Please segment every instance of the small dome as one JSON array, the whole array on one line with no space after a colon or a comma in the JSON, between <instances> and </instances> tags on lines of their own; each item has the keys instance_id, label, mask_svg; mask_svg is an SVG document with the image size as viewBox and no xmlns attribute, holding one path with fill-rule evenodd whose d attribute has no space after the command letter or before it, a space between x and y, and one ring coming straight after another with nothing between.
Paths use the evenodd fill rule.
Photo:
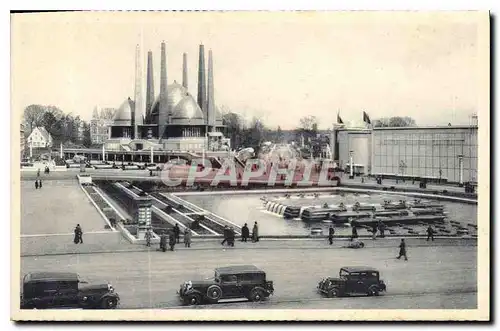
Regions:
<instances>
[{"instance_id":1,"label":"small dome","mask_svg":"<svg viewBox=\"0 0 500 331\"><path fill-rule=\"evenodd\" d=\"M132 111L134 107L134 101L133 101L129 98L122 103L116 112L113 121L114 121L114 125L121 126L128 126L132 125Z\"/></svg>"},{"instance_id":2,"label":"small dome","mask_svg":"<svg viewBox=\"0 0 500 331\"><path fill-rule=\"evenodd\" d=\"M174 81L173 84L167 86L167 99L168 109L170 110L174 109L177 104L182 101L185 96L189 95L188 91L181 85ZM152 106L151 111L151 115L159 115L159 110L160 96L158 95L155 100Z\"/></svg>"},{"instance_id":3,"label":"small dome","mask_svg":"<svg viewBox=\"0 0 500 331\"><path fill-rule=\"evenodd\" d=\"M182 100L182 101L177 104L173 110L172 115L172 124L203 125L204 123L204 119L202 111L194 99L191 95L186 95Z\"/></svg>"}]
</instances>

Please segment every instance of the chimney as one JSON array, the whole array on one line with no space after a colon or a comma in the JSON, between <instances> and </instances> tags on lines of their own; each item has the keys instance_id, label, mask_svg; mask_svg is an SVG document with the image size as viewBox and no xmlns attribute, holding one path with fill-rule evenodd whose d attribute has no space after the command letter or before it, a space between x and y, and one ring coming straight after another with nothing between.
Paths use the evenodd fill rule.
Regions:
<instances>
[{"instance_id":1,"label":"chimney","mask_svg":"<svg viewBox=\"0 0 500 331\"><path fill-rule=\"evenodd\" d=\"M167 77L166 54L166 47L165 42L161 42L161 64L160 87L159 113L158 128L158 132L160 142L162 140L166 125L167 121L168 111L168 106L167 99L168 101L167 88Z\"/></svg>"},{"instance_id":2,"label":"chimney","mask_svg":"<svg viewBox=\"0 0 500 331\"><path fill-rule=\"evenodd\" d=\"M143 110L142 93L142 77L140 49L139 44L136 47L136 63L135 80L134 103L134 108L132 116L133 134L134 139L140 139L139 131L139 127L142 123Z\"/></svg>"},{"instance_id":3,"label":"chimney","mask_svg":"<svg viewBox=\"0 0 500 331\"><path fill-rule=\"evenodd\" d=\"M154 89L154 85L153 62L153 57L152 51L148 51L147 73L147 77L146 100L146 120L150 123L151 121L151 117L150 119L152 109L151 109L153 105L155 97Z\"/></svg>"},{"instance_id":4,"label":"chimney","mask_svg":"<svg viewBox=\"0 0 500 331\"><path fill-rule=\"evenodd\" d=\"M213 69L213 65L212 50L209 50L208 59L208 81L207 85L208 89L207 94L207 119L208 125L213 133L215 130L215 107L214 90Z\"/></svg>"},{"instance_id":5,"label":"chimney","mask_svg":"<svg viewBox=\"0 0 500 331\"><path fill-rule=\"evenodd\" d=\"M198 92L197 101L199 106L202 110L204 117L206 123L208 123L206 108L206 98L207 96L206 91L205 64L204 49L204 45L199 45L199 56L198 79Z\"/></svg>"},{"instance_id":6,"label":"chimney","mask_svg":"<svg viewBox=\"0 0 500 331\"><path fill-rule=\"evenodd\" d=\"M183 53L183 78L182 85L187 91L188 89L188 77L187 60L187 53Z\"/></svg>"}]
</instances>

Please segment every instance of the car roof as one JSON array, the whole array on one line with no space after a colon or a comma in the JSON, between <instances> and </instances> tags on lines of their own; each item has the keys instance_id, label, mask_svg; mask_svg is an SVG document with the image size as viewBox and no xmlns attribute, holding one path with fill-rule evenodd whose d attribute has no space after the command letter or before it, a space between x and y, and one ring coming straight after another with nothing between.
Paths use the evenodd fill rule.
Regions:
<instances>
[{"instance_id":1,"label":"car roof","mask_svg":"<svg viewBox=\"0 0 500 331\"><path fill-rule=\"evenodd\" d=\"M264 273L264 271L263 271L254 265L237 265L233 266L229 266L216 268L214 270L220 274L230 274L251 273Z\"/></svg>"},{"instance_id":2,"label":"car roof","mask_svg":"<svg viewBox=\"0 0 500 331\"><path fill-rule=\"evenodd\" d=\"M358 266L352 266L348 267L342 267L341 270L344 270L350 273L353 272L378 272L378 270L372 267Z\"/></svg>"},{"instance_id":3,"label":"car roof","mask_svg":"<svg viewBox=\"0 0 500 331\"><path fill-rule=\"evenodd\" d=\"M23 281L27 282L48 281L78 281L78 276L76 273L62 272L37 272L33 273L28 273Z\"/></svg>"}]
</instances>

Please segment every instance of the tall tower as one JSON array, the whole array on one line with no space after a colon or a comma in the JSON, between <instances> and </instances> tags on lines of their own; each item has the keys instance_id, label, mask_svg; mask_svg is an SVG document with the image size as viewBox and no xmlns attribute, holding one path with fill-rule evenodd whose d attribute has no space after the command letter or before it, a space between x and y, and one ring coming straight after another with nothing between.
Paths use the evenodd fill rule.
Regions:
<instances>
[{"instance_id":1,"label":"tall tower","mask_svg":"<svg viewBox=\"0 0 500 331\"><path fill-rule=\"evenodd\" d=\"M187 53L183 53L183 76L182 85L187 91L188 89L188 77L187 60Z\"/></svg>"},{"instance_id":2,"label":"tall tower","mask_svg":"<svg viewBox=\"0 0 500 331\"><path fill-rule=\"evenodd\" d=\"M135 77L134 105L134 111L132 115L133 127L134 132L133 135L134 139L140 139L139 130L139 125L142 125L143 113L142 88L142 72L141 59L140 48L138 44L136 47L136 61L135 68L136 66Z\"/></svg>"},{"instance_id":3,"label":"tall tower","mask_svg":"<svg viewBox=\"0 0 500 331\"><path fill-rule=\"evenodd\" d=\"M162 140L168 118L168 114L169 110L167 100L168 102L167 87L167 76L166 53L166 47L165 42L161 42L161 63L160 86L159 114L158 127L158 132L160 141Z\"/></svg>"},{"instance_id":4,"label":"tall tower","mask_svg":"<svg viewBox=\"0 0 500 331\"><path fill-rule=\"evenodd\" d=\"M151 121L150 116L155 97L154 89L154 85L153 62L153 56L152 51L148 51L147 72L147 76L146 99L146 121L150 122Z\"/></svg>"},{"instance_id":5,"label":"tall tower","mask_svg":"<svg viewBox=\"0 0 500 331\"><path fill-rule=\"evenodd\" d=\"M199 55L198 78L198 92L197 101L199 106L202 110L204 117L205 121L208 125L207 113L206 108L206 100L207 96L206 89L205 66L204 45L199 45Z\"/></svg>"},{"instance_id":6,"label":"tall tower","mask_svg":"<svg viewBox=\"0 0 500 331\"><path fill-rule=\"evenodd\" d=\"M215 133L215 107L214 90L213 67L213 63L212 50L209 50L208 59L208 81L207 85L208 89L207 94L207 121L211 131Z\"/></svg>"}]
</instances>

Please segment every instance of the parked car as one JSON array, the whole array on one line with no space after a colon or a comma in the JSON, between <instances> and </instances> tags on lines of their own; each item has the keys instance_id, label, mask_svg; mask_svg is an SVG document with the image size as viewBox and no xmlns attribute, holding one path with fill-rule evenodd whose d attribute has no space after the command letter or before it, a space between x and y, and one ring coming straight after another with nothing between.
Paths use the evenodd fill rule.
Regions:
<instances>
[{"instance_id":1,"label":"parked car","mask_svg":"<svg viewBox=\"0 0 500 331\"><path fill-rule=\"evenodd\" d=\"M29 273L25 275L22 282L21 309L47 309L56 308L113 309L117 307L120 300L119 296L114 290L113 286L107 283L91 284L79 278L78 274L65 272L38 272L34 273Z\"/></svg>"},{"instance_id":2,"label":"parked car","mask_svg":"<svg viewBox=\"0 0 500 331\"><path fill-rule=\"evenodd\" d=\"M382 279L381 281L379 271L370 267L342 267L339 272L339 278L327 277L320 281L317 288L320 293L329 297L338 297L356 294L365 294L369 296L378 296L380 292L386 291L386 285Z\"/></svg>"},{"instance_id":3,"label":"parked car","mask_svg":"<svg viewBox=\"0 0 500 331\"><path fill-rule=\"evenodd\" d=\"M214 277L203 280L194 281L188 281L181 285L178 294L183 303L187 305L196 305L206 303L216 303L220 300L228 299L245 298L255 302L264 300L274 293L274 289L273 282L266 279L266 273L262 270L253 265L243 265L239 266L228 266L215 269Z\"/></svg>"}]
</instances>

